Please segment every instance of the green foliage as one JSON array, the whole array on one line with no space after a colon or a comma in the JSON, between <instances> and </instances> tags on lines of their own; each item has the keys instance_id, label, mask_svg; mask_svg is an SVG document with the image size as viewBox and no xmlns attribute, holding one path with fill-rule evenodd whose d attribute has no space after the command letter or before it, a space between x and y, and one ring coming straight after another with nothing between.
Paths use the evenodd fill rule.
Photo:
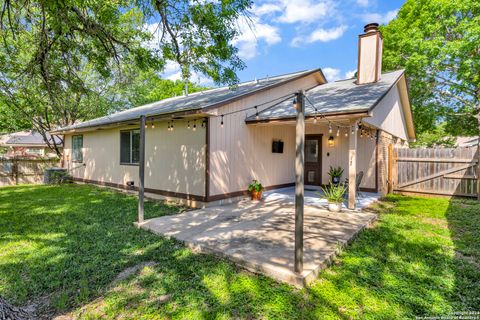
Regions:
<instances>
[{"instance_id":1,"label":"green foliage","mask_svg":"<svg viewBox=\"0 0 480 320\"><path fill-rule=\"evenodd\" d=\"M334 167L330 166L328 173L328 174L330 177L330 182L333 182L334 180L334 178L338 178L338 180L340 180L344 172L344 170L342 167L338 166L339 167Z\"/></svg>"},{"instance_id":2,"label":"green foliage","mask_svg":"<svg viewBox=\"0 0 480 320\"><path fill-rule=\"evenodd\" d=\"M263 190L263 187L261 183L256 180L253 180L248 187L248 192L250 192L254 191L259 192Z\"/></svg>"},{"instance_id":3,"label":"green foliage","mask_svg":"<svg viewBox=\"0 0 480 320\"><path fill-rule=\"evenodd\" d=\"M343 202L344 198L343 197L347 190L347 187L343 184L331 184L325 187L322 187L323 195L329 202L335 203L339 203Z\"/></svg>"},{"instance_id":4,"label":"green foliage","mask_svg":"<svg viewBox=\"0 0 480 320\"><path fill-rule=\"evenodd\" d=\"M405 68L409 80L410 94L412 101L416 127L419 134L434 130L438 122L446 122L445 132L454 135L479 135L480 124L480 2L476 0L407 0L398 13L398 18L381 28L384 38L384 50L383 65L385 70Z\"/></svg>"},{"instance_id":5,"label":"green foliage","mask_svg":"<svg viewBox=\"0 0 480 320\"><path fill-rule=\"evenodd\" d=\"M116 102L116 109L122 109L139 106L172 97L184 95L185 82L181 80L174 81L166 79L162 79L158 73L153 70L144 71L136 72L130 76L130 80L127 85L119 85L117 92L120 100ZM208 89L190 82L189 81L188 88L189 93L199 92Z\"/></svg>"},{"instance_id":6,"label":"green foliage","mask_svg":"<svg viewBox=\"0 0 480 320\"><path fill-rule=\"evenodd\" d=\"M232 42L240 34L237 27L238 19L245 16L252 3L248 0L241 0L213 2L195 1L158 1L106 0L35 1L20 0L16 1L1 1L0 6L0 113L0 130L13 130L27 126L42 133L80 121L91 119L139 103L126 88L140 73L136 89L142 90L152 86L161 80L154 74L162 71L167 61L173 61L181 66L184 80L189 80L191 71L201 72L217 83L235 84L238 80L236 72L244 67ZM157 90L140 95L139 101L143 102L168 95ZM158 38L147 29L155 25L151 21L156 21L158 25L157 31L164 33ZM141 85L142 76L153 84ZM189 91L193 92L200 89L192 85ZM15 114L15 121L7 122ZM167 81L162 87L172 86Z\"/></svg>"},{"instance_id":7,"label":"green foliage","mask_svg":"<svg viewBox=\"0 0 480 320\"><path fill-rule=\"evenodd\" d=\"M439 147L454 147L456 140L454 136L449 135L445 129L447 123L443 122L432 129L417 134L417 140L415 143L411 143L410 147L424 147L428 148Z\"/></svg>"},{"instance_id":8,"label":"green foliage","mask_svg":"<svg viewBox=\"0 0 480 320\"><path fill-rule=\"evenodd\" d=\"M137 198L99 188L77 185L56 186L24 186L0 188L0 295L16 305L23 305L31 301L47 301L41 318L53 318L54 313L70 311L81 319L114 318L141 319L338 319L409 319L422 316L443 316L457 310L477 310L480 287L476 284L480 276L480 205L477 201L389 196L374 207L380 216L377 225L362 232L331 266L321 272L318 280L305 290L298 290L265 277L243 271L230 262L213 256L195 253L176 242L137 228L131 223L136 221ZM183 208L157 202L146 202L146 218L177 213ZM123 270L137 266L141 267L122 279L116 278Z\"/></svg>"}]
</instances>

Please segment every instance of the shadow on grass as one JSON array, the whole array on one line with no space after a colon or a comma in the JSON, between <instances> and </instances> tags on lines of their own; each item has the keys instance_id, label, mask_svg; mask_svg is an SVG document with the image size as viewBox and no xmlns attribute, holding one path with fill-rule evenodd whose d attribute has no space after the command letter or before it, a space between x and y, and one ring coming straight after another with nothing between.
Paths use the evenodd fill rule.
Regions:
<instances>
[{"instance_id":1,"label":"shadow on grass","mask_svg":"<svg viewBox=\"0 0 480 320\"><path fill-rule=\"evenodd\" d=\"M379 204L380 220L376 227L365 231L308 289L298 291L269 279L239 270L230 262L207 255L195 254L175 241L170 241L134 227L137 203L135 198L94 187L73 185L58 187L21 187L0 189L0 294L19 305L45 296L49 298L48 308L42 311L43 316L72 311L79 317L170 318L208 319L217 317L234 318L284 318L291 319L340 318L412 318L417 315L438 315L461 309L473 309L478 303L478 269L468 261L455 257L455 251L478 260L479 251L478 234L478 205L470 208L468 203L443 200L392 196ZM146 218L177 212L179 208L157 203L147 203ZM146 262L152 262L127 278L112 285L116 276L125 269ZM474 210L477 215L475 220L470 219Z\"/></svg>"}]
</instances>

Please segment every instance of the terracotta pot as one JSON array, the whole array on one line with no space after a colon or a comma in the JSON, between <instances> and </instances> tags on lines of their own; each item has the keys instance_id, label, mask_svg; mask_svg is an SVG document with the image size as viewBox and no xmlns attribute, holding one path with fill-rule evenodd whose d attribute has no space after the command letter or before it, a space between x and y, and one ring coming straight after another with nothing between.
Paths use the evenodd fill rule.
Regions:
<instances>
[{"instance_id":1,"label":"terracotta pot","mask_svg":"<svg viewBox=\"0 0 480 320\"><path fill-rule=\"evenodd\" d=\"M262 192L264 191L257 191L253 190L251 193L251 200L256 201L260 201L262 198Z\"/></svg>"},{"instance_id":2,"label":"terracotta pot","mask_svg":"<svg viewBox=\"0 0 480 320\"><path fill-rule=\"evenodd\" d=\"M340 212L342 208L342 204L341 202L339 203L334 202L330 202L329 201L328 206L329 211L334 212Z\"/></svg>"}]
</instances>

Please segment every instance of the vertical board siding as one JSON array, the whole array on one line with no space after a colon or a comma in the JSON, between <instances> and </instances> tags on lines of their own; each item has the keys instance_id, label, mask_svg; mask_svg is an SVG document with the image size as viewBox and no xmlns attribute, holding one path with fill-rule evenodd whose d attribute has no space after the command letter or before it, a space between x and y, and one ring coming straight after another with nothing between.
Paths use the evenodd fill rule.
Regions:
<instances>
[{"instance_id":1,"label":"vertical board siding","mask_svg":"<svg viewBox=\"0 0 480 320\"><path fill-rule=\"evenodd\" d=\"M476 157L477 147L471 148L453 148L439 149L441 148L419 149L395 148L393 154L395 171L396 173L395 178L394 191L399 192L407 192L422 193L444 195L473 196L477 195L476 185L478 177L476 175L476 167L478 164Z\"/></svg>"},{"instance_id":2,"label":"vertical board siding","mask_svg":"<svg viewBox=\"0 0 480 320\"><path fill-rule=\"evenodd\" d=\"M246 190L252 179L261 181L266 186L294 183L295 135L295 129L293 125L284 123L276 124L247 125L244 120L248 116L254 114L254 110L235 113L224 117L224 128L220 126L221 117L210 117L211 125L210 164L210 196L219 195ZM264 110L274 104L270 102L288 94L293 94L300 89L308 89L318 84L316 77L312 75L240 100L219 108L218 115L251 108L259 104L258 111ZM270 152L273 139L284 141L284 152L280 154Z\"/></svg>"}]
</instances>

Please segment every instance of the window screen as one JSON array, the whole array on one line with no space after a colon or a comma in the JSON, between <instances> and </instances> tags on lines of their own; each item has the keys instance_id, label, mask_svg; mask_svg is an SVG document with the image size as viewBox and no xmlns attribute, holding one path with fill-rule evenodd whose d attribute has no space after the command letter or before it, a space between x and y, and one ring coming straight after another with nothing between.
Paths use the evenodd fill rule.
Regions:
<instances>
[{"instance_id":1,"label":"window screen","mask_svg":"<svg viewBox=\"0 0 480 320\"><path fill-rule=\"evenodd\" d=\"M120 155L120 162L123 164L138 164L139 160L139 153L140 135L139 130L132 130L128 131L120 131L120 142L121 146Z\"/></svg>"},{"instance_id":2,"label":"window screen","mask_svg":"<svg viewBox=\"0 0 480 320\"><path fill-rule=\"evenodd\" d=\"M81 135L74 135L76 136L72 136L72 161L75 162L83 162L83 150L82 152L83 145L83 136Z\"/></svg>"}]
</instances>

